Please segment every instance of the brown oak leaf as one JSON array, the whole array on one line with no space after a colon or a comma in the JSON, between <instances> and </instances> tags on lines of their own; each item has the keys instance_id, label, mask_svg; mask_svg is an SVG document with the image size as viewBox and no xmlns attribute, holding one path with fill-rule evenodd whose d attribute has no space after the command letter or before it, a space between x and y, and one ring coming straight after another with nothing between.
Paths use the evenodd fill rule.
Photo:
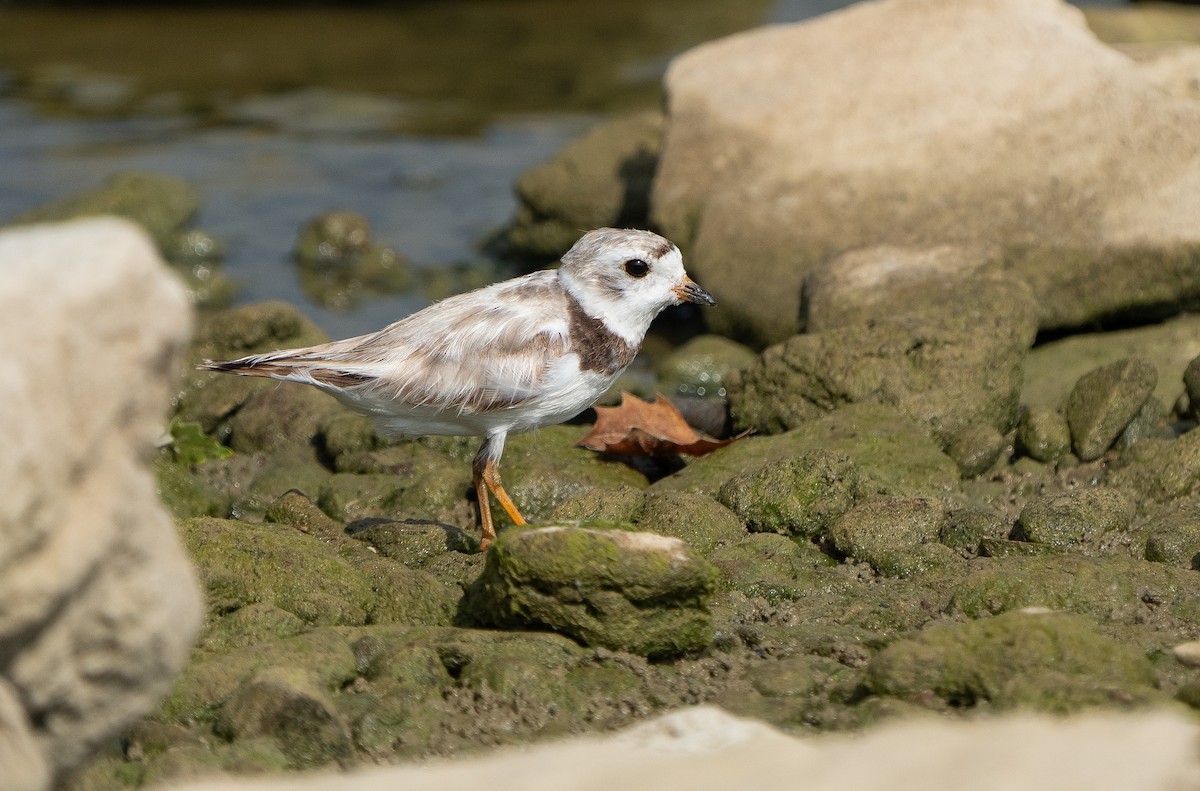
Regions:
<instances>
[{"instance_id":1,"label":"brown oak leaf","mask_svg":"<svg viewBox=\"0 0 1200 791\"><path fill-rule=\"evenodd\" d=\"M714 439L698 432L689 425L672 402L660 393L653 401L645 401L627 392L622 392L622 403L614 407L596 407L597 420L592 430L576 444L595 451L624 455L660 457L684 454L700 456L725 446L748 435L750 431L725 439Z\"/></svg>"}]
</instances>

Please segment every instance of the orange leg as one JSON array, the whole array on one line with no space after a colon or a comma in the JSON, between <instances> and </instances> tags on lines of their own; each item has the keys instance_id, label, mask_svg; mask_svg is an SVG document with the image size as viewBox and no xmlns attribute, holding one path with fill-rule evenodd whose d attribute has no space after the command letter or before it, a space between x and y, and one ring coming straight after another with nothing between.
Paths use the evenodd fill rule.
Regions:
<instances>
[{"instance_id":1,"label":"orange leg","mask_svg":"<svg viewBox=\"0 0 1200 791\"><path fill-rule=\"evenodd\" d=\"M526 521L520 513L515 504L502 485L499 472L499 457L502 452L505 435L501 434L487 438L475 458L472 466L473 480L480 511L481 539L481 551L485 551L496 536L490 509L489 492L494 496L515 524L524 525Z\"/></svg>"}]
</instances>

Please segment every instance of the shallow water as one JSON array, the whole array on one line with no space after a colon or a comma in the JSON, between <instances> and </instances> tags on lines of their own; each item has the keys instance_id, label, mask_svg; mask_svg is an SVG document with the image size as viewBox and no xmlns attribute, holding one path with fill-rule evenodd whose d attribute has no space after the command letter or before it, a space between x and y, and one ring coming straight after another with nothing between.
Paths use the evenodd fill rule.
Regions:
<instances>
[{"instance_id":1,"label":"shallow water","mask_svg":"<svg viewBox=\"0 0 1200 791\"><path fill-rule=\"evenodd\" d=\"M661 75L671 56L702 41L767 22L794 21L848 5L837 0L788 0L730 3L719 0L626 0L605 4L527 0L465 0L451 3L415 3L389 9L0 8L0 222L28 208L99 183L123 170L153 170L180 176L199 190L204 204L195 224L226 240L225 272L239 284L237 303L280 298L299 305L334 337L369 331L420 308L425 298L415 293L364 301L352 312L338 313L317 306L300 288L289 256L302 223L319 212L352 209L370 220L376 239L399 250L420 267L478 261L481 242L502 227L516 211L511 187L518 173L548 156L607 113L659 104Z\"/></svg>"}]
</instances>

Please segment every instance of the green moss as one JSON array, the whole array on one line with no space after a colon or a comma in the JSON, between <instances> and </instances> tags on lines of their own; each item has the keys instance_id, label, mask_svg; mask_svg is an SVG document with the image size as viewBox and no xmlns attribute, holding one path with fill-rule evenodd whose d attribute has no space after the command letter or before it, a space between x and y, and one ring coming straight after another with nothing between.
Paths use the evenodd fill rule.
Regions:
<instances>
[{"instance_id":1,"label":"green moss","mask_svg":"<svg viewBox=\"0 0 1200 791\"><path fill-rule=\"evenodd\" d=\"M959 472L953 461L943 453L927 432L894 408L876 404L858 404L841 408L783 434L772 436L752 436L691 462L682 470L655 483L650 491L691 491L716 496L725 482L746 471L760 469L771 463L821 449L848 457L857 471L862 495L877 493L911 496L942 496L959 491Z\"/></svg>"},{"instance_id":2,"label":"green moss","mask_svg":"<svg viewBox=\"0 0 1200 791\"><path fill-rule=\"evenodd\" d=\"M796 456L783 458L733 477L723 485L717 495L719 501L733 510L746 524L749 530L812 538L824 534L834 521L851 508L860 494L860 483L857 471L848 456L822 449L813 449Z\"/></svg>"},{"instance_id":3,"label":"green moss","mask_svg":"<svg viewBox=\"0 0 1200 791\"><path fill-rule=\"evenodd\" d=\"M182 523L183 538L193 559L199 566L210 613L223 614L253 603L269 603L294 614L308 624L362 624L375 603L372 586L353 565L333 554L322 541L285 526L252 524L221 519L192 519Z\"/></svg>"},{"instance_id":4,"label":"green moss","mask_svg":"<svg viewBox=\"0 0 1200 791\"><path fill-rule=\"evenodd\" d=\"M1136 647L1122 644L1101 634L1091 622L1076 616L1061 614L1030 614L1016 612L996 617L930 629L890 645L873 658L867 674L868 685L877 694L917 701L931 693L949 706L972 707L986 702L998 708L1022 707L1061 713L1087 706L1110 705L1118 701L1145 703L1162 701L1151 664Z\"/></svg>"},{"instance_id":5,"label":"green moss","mask_svg":"<svg viewBox=\"0 0 1200 791\"><path fill-rule=\"evenodd\" d=\"M547 528L505 531L489 552L484 572L467 603L473 618L502 625L545 625L588 644L617 648L651 656L668 656L698 650L713 641L712 621L703 603L715 587L717 572L681 542L646 533L555 526Z\"/></svg>"},{"instance_id":6,"label":"green moss","mask_svg":"<svg viewBox=\"0 0 1200 791\"><path fill-rule=\"evenodd\" d=\"M1143 590L1152 589L1160 591L1158 595L1174 598L1169 592L1190 590L1189 572L1134 559L1115 557L1096 559L1070 555L1040 557L1004 557L971 561L971 573L954 586L952 605L954 609L971 617L979 617L1027 607L1044 607L1101 617L1137 603Z\"/></svg>"},{"instance_id":7,"label":"green moss","mask_svg":"<svg viewBox=\"0 0 1200 791\"><path fill-rule=\"evenodd\" d=\"M159 498L173 516L178 519L199 516L224 516L229 513L230 500L218 490L195 477L185 466L170 459L166 453L160 453L154 459L153 466L156 488Z\"/></svg>"}]
</instances>

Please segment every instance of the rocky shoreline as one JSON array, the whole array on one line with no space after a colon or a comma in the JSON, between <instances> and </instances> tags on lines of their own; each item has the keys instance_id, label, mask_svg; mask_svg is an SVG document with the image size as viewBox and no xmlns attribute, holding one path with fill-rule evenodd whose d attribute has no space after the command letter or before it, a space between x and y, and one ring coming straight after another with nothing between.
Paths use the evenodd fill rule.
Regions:
<instances>
[{"instance_id":1,"label":"rocky shoreline","mask_svg":"<svg viewBox=\"0 0 1200 791\"><path fill-rule=\"evenodd\" d=\"M707 703L798 737L881 724L930 740L970 733L976 748L1008 726L989 715L1141 712L1131 733L1193 738L1200 691L1194 645L1200 635L1200 317L1200 160L1197 98L1166 89L1194 59L1129 58L1095 39L1077 11L1053 0L940 4L881 0L802 24L745 33L685 52L669 69L667 114L615 119L520 180L524 208L506 243L534 260L555 255L577 225L653 223L673 235L721 304L711 329L626 379L628 388L698 399L718 426L755 433L703 457L647 466L576 447L587 426L572 423L509 438L504 483L533 524L518 529L497 511L500 539L481 554L469 495L472 440L442 437L389 443L330 399L307 388L197 372L196 362L319 343L325 335L290 304L233 306L202 234L189 232L186 187L143 175L33 213L0 234L0 266L33 302L65 260L111 274L117 285L53 306L54 317L11 326L22 363L56 370L110 352L113 362L67 369L87 402L22 390L25 412L5 411L10 436L51 417L91 429L33 440L3 478L48 453L62 473L25 487L69 502L67 515L28 523L35 507L18 502L0 524L10 568L41 562L30 528L52 549L95 520L90 559L37 609L0 608L0 632L15 648L0 680L0 755L20 758L22 788L91 791L180 783L215 772L243 775L469 756L493 747L618 730L679 708ZM138 647L155 661L99 692L26 672L47 655L19 638L41 617L36 633L86 642L69 674L87 680ZM83 640L71 608L117 568L138 595ZM98 491L148 490L147 458L159 493L111 513L93 504ZM171 258L200 311L189 343L185 299L159 257ZM765 728L758 737L782 750L808 748ZM839 50L867 53L839 69L820 71ZM178 548L186 549L203 594L203 626L196 591ZM1093 746L1120 742L1122 731L1098 726ZM169 399L170 436L151 436ZM130 473L112 484L89 483L111 468ZM1171 758L1182 776L1200 771L1195 759ZM95 348L76 344L81 315ZM75 220L100 211L135 220ZM1055 729L1030 718L1025 733ZM84 713L125 701L106 717ZM398 260L389 277L410 282Z\"/></svg>"}]
</instances>

